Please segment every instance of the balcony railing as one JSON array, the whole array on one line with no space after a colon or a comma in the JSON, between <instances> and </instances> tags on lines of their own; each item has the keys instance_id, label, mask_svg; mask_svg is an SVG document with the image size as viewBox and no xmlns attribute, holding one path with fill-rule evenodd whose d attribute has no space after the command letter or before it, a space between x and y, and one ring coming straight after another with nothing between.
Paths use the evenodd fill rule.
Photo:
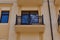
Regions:
<instances>
[{"instance_id":1,"label":"balcony railing","mask_svg":"<svg viewBox=\"0 0 60 40\"><path fill-rule=\"evenodd\" d=\"M38 19L38 23L27 24L23 24L21 23L22 19L21 16L16 16L16 25L15 26L16 32L39 32L43 33L45 29L44 21L43 20L43 16L39 16ZM24 19L24 21L25 21L25 20ZM30 21L30 23L31 23L31 22Z\"/></svg>"},{"instance_id":2,"label":"balcony railing","mask_svg":"<svg viewBox=\"0 0 60 40\"><path fill-rule=\"evenodd\" d=\"M58 17L58 25L60 25L60 14Z\"/></svg>"},{"instance_id":3,"label":"balcony railing","mask_svg":"<svg viewBox=\"0 0 60 40\"><path fill-rule=\"evenodd\" d=\"M60 33L60 15L58 15L58 30Z\"/></svg>"},{"instance_id":4,"label":"balcony railing","mask_svg":"<svg viewBox=\"0 0 60 40\"><path fill-rule=\"evenodd\" d=\"M38 20L39 22L38 23L26 24L27 25L34 25L38 24L39 25L43 25L44 23L43 18L43 14L42 16L38 16ZM21 21L21 16L16 16L16 25L25 25L21 23L22 19Z\"/></svg>"}]
</instances>

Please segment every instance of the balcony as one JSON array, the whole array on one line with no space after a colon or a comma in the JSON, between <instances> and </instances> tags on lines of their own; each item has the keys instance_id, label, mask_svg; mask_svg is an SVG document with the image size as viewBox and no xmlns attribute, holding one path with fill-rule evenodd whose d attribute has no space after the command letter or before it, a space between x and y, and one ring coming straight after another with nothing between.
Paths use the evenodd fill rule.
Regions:
<instances>
[{"instance_id":1,"label":"balcony","mask_svg":"<svg viewBox=\"0 0 60 40\"><path fill-rule=\"evenodd\" d=\"M27 24L21 24L21 16L18 16L16 17L17 21L16 19L16 25L15 26L16 32L44 32L45 26L43 20L43 16L39 16L39 23Z\"/></svg>"}]
</instances>

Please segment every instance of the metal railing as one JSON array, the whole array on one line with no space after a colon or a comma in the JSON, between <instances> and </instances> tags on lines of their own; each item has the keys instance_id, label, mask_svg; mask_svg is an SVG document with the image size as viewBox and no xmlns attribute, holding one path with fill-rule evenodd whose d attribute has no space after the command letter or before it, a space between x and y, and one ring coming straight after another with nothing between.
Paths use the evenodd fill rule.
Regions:
<instances>
[{"instance_id":1,"label":"metal railing","mask_svg":"<svg viewBox=\"0 0 60 40\"><path fill-rule=\"evenodd\" d=\"M21 16L16 16L16 25L24 25L22 24L21 23ZM44 23L43 15L38 17L39 21L39 23L36 23L40 25L40 24L43 25ZM32 24L28 24L29 25L34 25ZM35 25L36 25L36 24L35 23ZM26 25L27 25L27 24L26 24Z\"/></svg>"},{"instance_id":2,"label":"metal railing","mask_svg":"<svg viewBox=\"0 0 60 40\"><path fill-rule=\"evenodd\" d=\"M60 25L60 15L58 15L58 25Z\"/></svg>"}]
</instances>

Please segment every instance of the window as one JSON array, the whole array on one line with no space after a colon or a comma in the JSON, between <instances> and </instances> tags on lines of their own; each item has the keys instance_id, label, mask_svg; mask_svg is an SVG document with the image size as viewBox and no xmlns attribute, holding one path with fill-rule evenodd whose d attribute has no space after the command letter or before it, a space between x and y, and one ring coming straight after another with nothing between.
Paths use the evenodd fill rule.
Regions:
<instances>
[{"instance_id":1,"label":"window","mask_svg":"<svg viewBox=\"0 0 60 40\"><path fill-rule=\"evenodd\" d=\"M29 24L29 19L30 21L29 16L29 12L22 12L21 19L21 24Z\"/></svg>"},{"instance_id":2,"label":"window","mask_svg":"<svg viewBox=\"0 0 60 40\"><path fill-rule=\"evenodd\" d=\"M21 20L21 24L38 24L39 22L38 16L38 12L36 11L22 11Z\"/></svg>"},{"instance_id":3,"label":"window","mask_svg":"<svg viewBox=\"0 0 60 40\"><path fill-rule=\"evenodd\" d=\"M9 11L2 11L1 13L1 17L0 22L3 23L8 23L9 13Z\"/></svg>"}]
</instances>

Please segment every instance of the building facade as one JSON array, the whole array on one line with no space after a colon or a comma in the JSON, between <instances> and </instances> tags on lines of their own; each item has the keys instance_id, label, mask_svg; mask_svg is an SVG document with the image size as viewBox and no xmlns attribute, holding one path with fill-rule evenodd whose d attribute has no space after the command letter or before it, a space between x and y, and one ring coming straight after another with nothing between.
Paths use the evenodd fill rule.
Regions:
<instances>
[{"instance_id":1,"label":"building facade","mask_svg":"<svg viewBox=\"0 0 60 40\"><path fill-rule=\"evenodd\" d=\"M59 15L60 11L60 0L0 0L0 40L60 40L60 13Z\"/></svg>"}]
</instances>

